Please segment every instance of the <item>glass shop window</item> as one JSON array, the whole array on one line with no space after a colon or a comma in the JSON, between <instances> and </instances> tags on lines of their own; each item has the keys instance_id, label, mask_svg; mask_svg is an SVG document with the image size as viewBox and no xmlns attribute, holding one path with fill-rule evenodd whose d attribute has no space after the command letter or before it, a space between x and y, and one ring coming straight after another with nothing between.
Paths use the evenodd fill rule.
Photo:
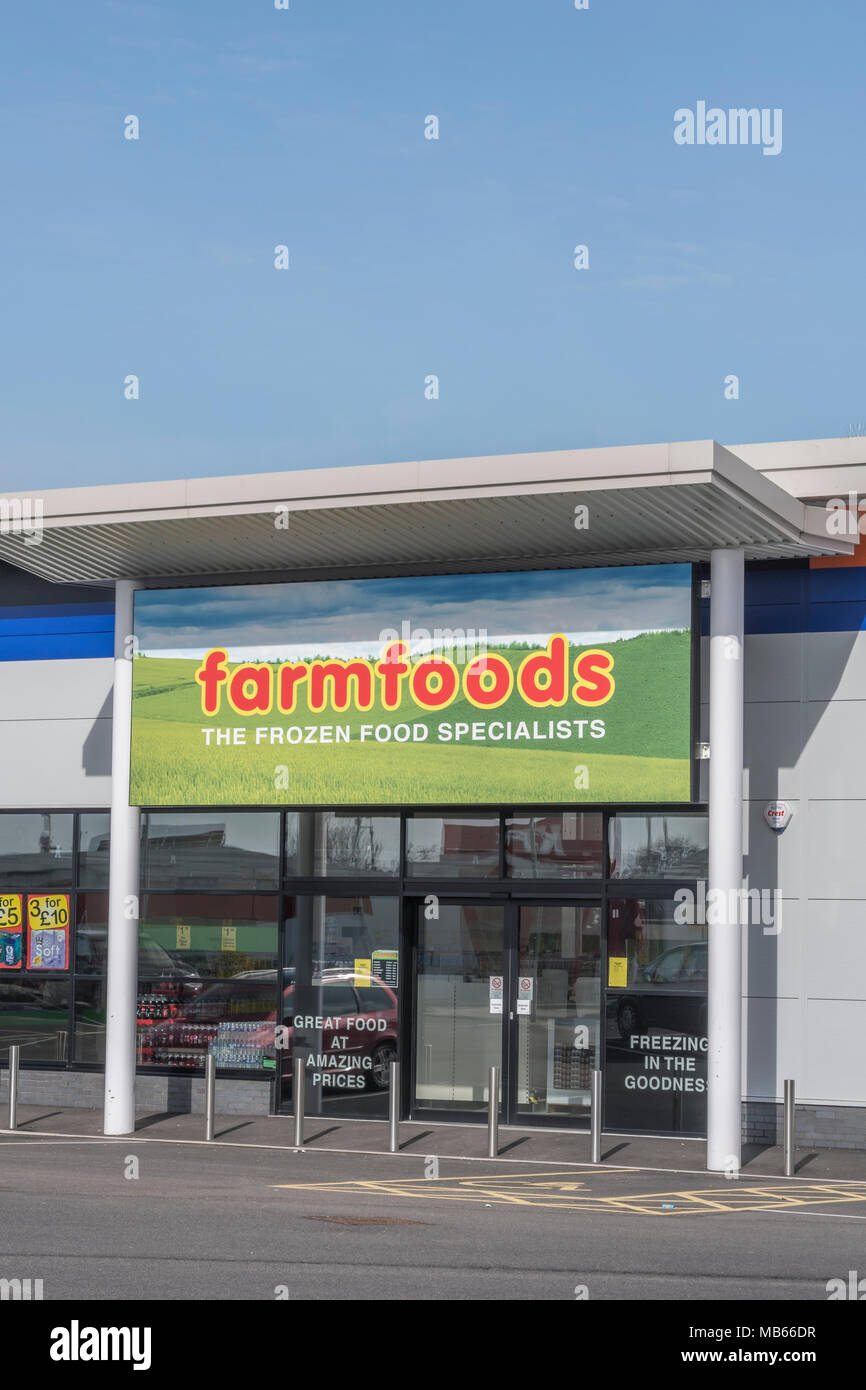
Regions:
<instances>
[{"instance_id":1,"label":"glass shop window","mask_svg":"<svg viewBox=\"0 0 866 1390\"><path fill-rule=\"evenodd\" d=\"M0 887L24 892L55 888L67 888L72 886L73 846L73 817L71 813L40 812L36 813L4 813L0 814Z\"/></svg>"},{"instance_id":2,"label":"glass shop window","mask_svg":"<svg viewBox=\"0 0 866 1390\"><path fill-rule=\"evenodd\" d=\"M9 1045L19 1044L22 1067L31 1062L66 1062L68 1049L70 984L68 980L57 979L43 980L28 976L18 976L13 980L5 976L0 978L0 1062L8 1063Z\"/></svg>"},{"instance_id":3,"label":"glass shop window","mask_svg":"<svg viewBox=\"0 0 866 1390\"><path fill-rule=\"evenodd\" d=\"M284 926L281 1021L284 1031L277 1059L280 1105L289 1109L293 1104L295 1058L304 1060L306 1114L328 1114L374 1118L387 1117L391 1062L397 1058L400 919L400 899L396 896L328 895L287 896Z\"/></svg>"},{"instance_id":4,"label":"glass shop window","mask_svg":"<svg viewBox=\"0 0 866 1390\"><path fill-rule=\"evenodd\" d=\"M642 898L610 899L608 907L608 932L609 986L623 986L647 992L673 988L706 993L708 960L707 931L705 923L686 924L676 919L681 915L674 901Z\"/></svg>"},{"instance_id":5,"label":"glass shop window","mask_svg":"<svg viewBox=\"0 0 866 1390\"><path fill-rule=\"evenodd\" d=\"M609 824L610 878L615 879L704 879L708 871L708 818L704 815L674 813L669 815L644 815L618 814L612 817Z\"/></svg>"},{"instance_id":6,"label":"glass shop window","mask_svg":"<svg viewBox=\"0 0 866 1390\"><path fill-rule=\"evenodd\" d=\"M174 976L195 979L228 978L277 968L277 896L269 894L189 894L148 893L143 895L139 928L139 971L142 976Z\"/></svg>"},{"instance_id":7,"label":"glass shop window","mask_svg":"<svg viewBox=\"0 0 866 1390\"><path fill-rule=\"evenodd\" d=\"M407 876L418 878L433 877L450 878L479 878L499 876L499 820L495 817L486 818L424 815L418 815L407 818L406 833Z\"/></svg>"},{"instance_id":8,"label":"glass shop window","mask_svg":"<svg viewBox=\"0 0 866 1390\"><path fill-rule=\"evenodd\" d=\"M519 815L508 818L505 824L506 846L506 872L509 877L539 879L570 879L599 878L602 874L603 818L600 812L542 812L534 814Z\"/></svg>"},{"instance_id":9,"label":"glass shop window","mask_svg":"<svg viewBox=\"0 0 866 1390\"><path fill-rule=\"evenodd\" d=\"M326 812L289 812L286 818L286 874L291 877L323 876L332 877L397 877L400 865L400 822L398 816L383 816Z\"/></svg>"},{"instance_id":10,"label":"glass shop window","mask_svg":"<svg viewBox=\"0 0 866 1390\"><path fill-rule=\"evenodd\" d=\"M146 814L142 877L145 888L182 888L267 890L278 886L279 864L279 814L272 812L240 812L215 809L204 813L172 812Z\"/></svg>"},{"instance_id":11,"label":"glass shop window","mask_svg":"<svg viewBox=\"0 0 866 1390\"><path fill-rule=\"evenodd\" d=\"M96 813L80 813L79 818L78 843L78 882L81 887L92 888L107 888L109 883L110 830L111 817L109 811Z\"/></svg>"}]
</instances>

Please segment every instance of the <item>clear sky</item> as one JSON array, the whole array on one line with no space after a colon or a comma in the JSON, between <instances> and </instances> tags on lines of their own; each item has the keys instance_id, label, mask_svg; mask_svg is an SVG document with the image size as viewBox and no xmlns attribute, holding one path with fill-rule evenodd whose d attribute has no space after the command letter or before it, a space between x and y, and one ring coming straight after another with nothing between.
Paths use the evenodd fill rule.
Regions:
<instances>
[{"instance_id":1,"label":"clear sky","mask_svg":"<svg viewBox=\"0 0 866 1390\"><path fill-rule=\"evenodd\" d=\"M571 0L300 0L279 11L271 0L42 0L5 7L0 48L2 331L0 335L0 488L6 490L710 437L729 442L845 435L866 418L863 364L866 6L859 0L593 0L580 12ZM697 106L782 108L782 153L767 157L758 146L677 145L673 113ZM573 268L575 245L589 246L589 269ZM140 399L124 399L124 378L139 376ZM290 269L274 269L276 245L289 246ZM124 139L125 116L139 117L140 139ZM724 399L726 375L739 376L739 400ZM439 376L439 400L425 400L425 377ZM439 117L439 140L424 139L426 116Z\"/></svg>"}]
</instances>

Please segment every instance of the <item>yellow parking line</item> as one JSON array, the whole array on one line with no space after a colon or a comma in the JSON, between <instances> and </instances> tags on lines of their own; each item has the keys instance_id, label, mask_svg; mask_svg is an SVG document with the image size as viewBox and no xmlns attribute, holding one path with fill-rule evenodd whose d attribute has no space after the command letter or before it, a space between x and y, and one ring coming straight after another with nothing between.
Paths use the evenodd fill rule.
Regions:
<instances>
[{"instance_id":1,"label":"yellow parking line","mask_svg":"<svg viewBox=\"0 0 866 1390\"><path fill-rule=\"evenodd\" d=\"M782 1211L830 1204L866 1202L866 1184L839 1186L823 1184L792 1183L769 1186L746 1186L734 1181L722 1188L677 1190L632 1194L601 1194L586 1190L586 1183L575 1181L572 1171L535 1174L492 1175L465 1178L357 1180L326 1183L299 1183L274 1185L277 1189L352 1195L376 1195L397 1198L471 1202L485 1201L489 1205L535 1207L549 1210L581 1212L614 1212L647 1215L720 1214L755 1211Z\"/></svg>"}]
</instances>

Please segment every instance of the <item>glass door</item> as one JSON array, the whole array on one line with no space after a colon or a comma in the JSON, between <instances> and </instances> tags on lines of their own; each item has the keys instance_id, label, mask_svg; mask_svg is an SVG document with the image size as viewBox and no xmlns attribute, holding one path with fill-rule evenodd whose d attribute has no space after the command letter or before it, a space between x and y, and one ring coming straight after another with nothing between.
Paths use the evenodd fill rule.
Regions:
<instances>
[{"instance_id":1,"label":"glass door","mask_svg":"<svg viewBox=\"0 0 866 1390\"><path fill-rule=\"evenodd\" d=\"M511 1005L511 1117L513 1122L567 1123L590 1116L591 1071L599 1065L600 1008L601 910L599 903L569 903L515 904L517 943Z\"/></svg>"},{"instance_id":2,"label":"glass door","mask_svg":"<svg viewBox=\"0 0 866 1390\"><path fill-rule=\"evenodd\" d=\"M506 906L487 902L452 902L434 898L415 903L415 1013L412 1103L413 1111L438 1112L474 1118L486 1114L489 1100L489 1067L500 1066L500 1096L505 1093L502 1083L504 1024L509 1018L506 938Z\"/></svg>"},{"instance_id":3,"label":"glass door","mask_svg":"<svg viewBox=\"0 0 866 1390\"><path fill-rule=\"evenodd\" d=\"M503 1124L585 1126L590 1115L591 1071L599 1065L602 917L598 902L531 902L450 901L434 895L412 904L415 985L410 1107L412 1114L483 1120L488 1112L490 1066L500 1067L500 1108Z\"/></svg>"}]
</instances>

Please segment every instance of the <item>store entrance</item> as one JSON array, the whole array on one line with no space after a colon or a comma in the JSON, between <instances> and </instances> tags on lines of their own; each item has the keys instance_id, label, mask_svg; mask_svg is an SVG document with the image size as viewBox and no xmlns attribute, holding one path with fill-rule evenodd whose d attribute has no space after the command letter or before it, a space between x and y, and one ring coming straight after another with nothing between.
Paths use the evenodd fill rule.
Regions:
<instances>
[{"instance_id":1,"label":"store entrance","mask_svg":"<svg viewBox=\"0 0 866 1390\"><path fill-rule=\"evenodd\" d=\"M409 1112L416 1118L483 1120L489 1105L489 1067L500 1067L500 1117L501 1123L588 1127L591 1070L598 1065L601 993L601 909L599 901L447 898L433 895L408 903L413 964L413 1023L409 1063Z\"/></svg>"}]
</instances>

